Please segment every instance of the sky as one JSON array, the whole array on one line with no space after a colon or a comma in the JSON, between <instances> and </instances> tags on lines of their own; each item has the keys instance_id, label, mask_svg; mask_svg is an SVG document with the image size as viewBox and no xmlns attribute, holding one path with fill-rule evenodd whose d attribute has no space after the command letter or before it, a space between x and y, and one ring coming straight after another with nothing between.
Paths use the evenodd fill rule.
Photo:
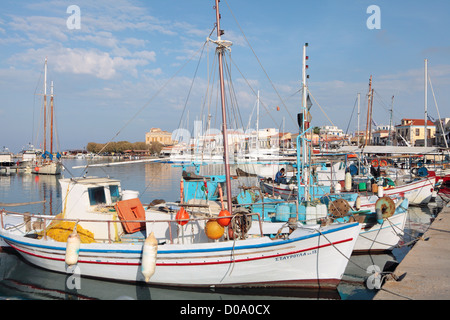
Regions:
<instances>
[{"instance_id":1,"label":"sky","mask_svg":"<svg viewBox=\"0 0 450 320\"><path fill-rule=\"evenodd\" d=\"M216 87L213 59L214 44L205 45L207 37L216 40L214 0L119 0L115 1L59 0L3 0L0 13L0 148L5 146L17 153L30 142L37 146L42 145L43 62L48 58L48 86L54 81L56 136L59 150L82 149L90 142L126 141L135 142L144 141L146 132L155 127L171 132L179 128L192 130L194 121L206 120L207 109L212 114L217 113L216 96L207 97L208 88ZM373 117L375 124L389 124L392 107L394 124L399 124L402 118L424 118L424 60L428 59L429 74L434 94L428 85L428 114L434 118L450 117L450 2L446 0L419 1L335 0L308 1L288 0L221 0L221 27L225 32L223 39L232 41L231 56L227 61L232 81L237 118L244 129L256 126L256 92L260 91L261 103L259 126L297 132L296 116L301 107L302 52L304 43L308 43L308 85L312 98L312 126L335 125L350 133L357 129L357 94L361 93L360 126L365 128L369 79L372 75L375 93ZM372 5L378 6L379 13L367 10ZM219 120L214 120L212 126L220 130Z\"/></svg>"}]
</instances>

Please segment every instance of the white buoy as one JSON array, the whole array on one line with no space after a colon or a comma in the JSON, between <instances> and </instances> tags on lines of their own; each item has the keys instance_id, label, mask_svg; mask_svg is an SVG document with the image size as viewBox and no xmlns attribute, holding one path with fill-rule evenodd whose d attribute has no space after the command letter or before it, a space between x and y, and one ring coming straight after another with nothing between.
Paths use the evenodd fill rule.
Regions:
<instances>
[{"instance_id":1,"label":"white buoy","mask_svg":"<svg viewBox=\"0 0 450 320\"><path fill-rule=\"evenodd\" d=\"M81 241L80 237L77 232L75 227L74 231L69 235L67 242L65 258L65 261L68 266L72 266L77 264L78 262L79 253Z\"/></svg>"},{"instance_id":2,"label":"white buoy","mask_svg":"<svg viewBox=\"0 0 450 320\"><path fill-rule=\"evenodd\" d=\"M384 190L382 182L379 182L378 185L378 189L377 194L379 198L382 198L384 195Z\"/></svg>"},{"instance_id":3,"label":"white buoy","mask_svg":"<svg viewBox=\"0 0 450 320\"><path fill-rule=\"evenodd\" d=\"M143 246L142 260L141 265L141 271L145 278L145 281L148 283L150 279L155 273L156 264L157 250L158 244L153 232L147 237L147 238Z\"/></svg>"},{"instance_id":4,"label":"white buoy","mask_svg":"<svg viewBox=\"0 0 450 320\"><path fill-rule=\"evenodd\" d=\"M358 212L361 208L361 198L358 196L355 202L355 207Z\"/></svg>"},{"instance_id":5,"label":"white buoy","mask_svg":"<svg viewBox=\"0 0 450 320\"><path fill-rule=\"evenodd\" d=\"M342 188L340 183L339 183L335 185L335 193L340 193Z\"/></svg>"},{"instance_id":6,"label":"white buoy","mask_svg":"<svg viewBox=\"0 0 450 320\"><path fill-rule=\"evenodd\" d=\"M345 191L349 192L350 190L351 192L352 182L352 177L350 172L347 172L345 176Z\"/></svg>"}]
</instances>

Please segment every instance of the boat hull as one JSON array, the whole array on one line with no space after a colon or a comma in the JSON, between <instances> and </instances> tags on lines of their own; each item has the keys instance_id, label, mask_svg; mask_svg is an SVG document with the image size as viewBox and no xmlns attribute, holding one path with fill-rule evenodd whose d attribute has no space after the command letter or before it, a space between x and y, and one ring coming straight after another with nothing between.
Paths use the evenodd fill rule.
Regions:
<instances>
[{"instance_id":1,"label":"boat hull","mask_svg":"<svg viewBox=\"0 0 450 320\"><path fill-rule=\"evenodd\" d=\"M343 275L361 227L355 223L330 227L326 229L307 229L300 228L293 232L288 240L271 240L267 237L239 241L215 242L194 245L159 245L155 273L150 280L150 284L189 287L308 287L335 288ZM142 245L130 244L97 244L81 244L77 269L80 275L85 276L133 282L145 281L140 271ZM11 247L16 250L29 262L40 267L57 272L70 273L65 262L66 244L53 241L24 238L2 230L0 234Z\"/></svg>"},{"instance_id":2,"label":"boat hull","mask_svg":"<svg viewBox=\"0 0 450 320\"><path fill-rule=\"evenodd\" d=\"M424 179L406 184L406 185L384 190L384 195L391 197L399 196L408 199L410 205L425 205L431 200L436 181L436 177L429 177Z\"/></svg>"},{"instance_id":3,"label":"boat hull","mask_svg":"<svg viewBox=\"0 0 450 320\"><path fill-rule=\"evenodd\" d=\"M37 165L32 168L32 172L33 174L46 175L60 175L62 172L62 165L61 163L49 162L51 163L46 163L41 165Z\"/></svg>"},{"instance_id":4,"label":"boat hull","mask_svg":"<svg viewBox=\"0 0 450 320\"><path fill-rule=\"evenodd\" d=\"M397 214L380 224L371 225L366 223L362 224L362 228L354 248L354 253L381 252L388 252L393 250L397 246L403 235L407 217L407 211Z\"/></svg>"}]
</instances>

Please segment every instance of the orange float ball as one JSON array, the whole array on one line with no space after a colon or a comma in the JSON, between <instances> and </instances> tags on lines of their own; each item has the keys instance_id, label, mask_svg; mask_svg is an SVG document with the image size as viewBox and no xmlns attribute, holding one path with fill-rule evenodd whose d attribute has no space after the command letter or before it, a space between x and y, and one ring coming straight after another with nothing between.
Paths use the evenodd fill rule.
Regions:
<instances>
[{"instance_id":1,"label":"orange float ball","mask_svg":"<svg viewBox=\"0 0 450 320\"><path fill-rule=\"evenodd\" d=\"M206 224L205 228L205 232L208 238L215 240L219 239L223 236L224 232L224 227L220 225L217 221L218 220L209 220Z\"/></svg>"},{"instance_id":2,"label":"orange float ball","mask_svg":"<svg viewBox=\"0 0 450 320\"><path fill-rule=\"evenodd\" d=\"M175 219L176 218L178 224L182 226L186 225L188 222L187 220L185 221L179 221L179 220L189 219L189 215L183 207L177 212Z\"/></svg>"},{"instance_id":3,"label":"orange float ball","mask_svg":"<svg viewBox=\"0 0 450 320\"><path fill-rule=\"evenodd\" d=\"M230 214L227 210L221 210L220 214L219 212L219 217L228 217L226 218L219 218L217 221L220 225L224 227L229 225L231 221L231 218L229 218Z\"/></svg>"}]
</instances>

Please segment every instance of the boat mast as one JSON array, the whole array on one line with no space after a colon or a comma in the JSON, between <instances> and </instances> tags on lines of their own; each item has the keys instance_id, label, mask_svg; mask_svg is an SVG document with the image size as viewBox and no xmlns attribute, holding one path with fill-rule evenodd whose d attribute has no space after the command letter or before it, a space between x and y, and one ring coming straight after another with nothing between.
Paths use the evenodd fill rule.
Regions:
<instances>
[{"instance_id":1,"label":"boat mast","mask_svg":"<svg viewBox=\"0 0 450 320\"><path fill-rule=\"evenodd\" d=\"M258 89L257 106L257 113L256 130L256 138L257 136L256 143L257 141L256 145L257 157L259 154L259 123L260 105L260 92Z\"/></svg>"},{"instance_id":2,"label":"boat mast","mask_svg":"<svg viewBox=\"0 0 450 320\"><path fill-rule=\"evenodd\" d=\"M45 59L44 74L44 111L43 109L44 117L44 152L46 151L47 135L46 129L47 123L47 58Z\"/></svg>"},{"instance_id":3,"label":"boat mast","mask_svg":"<svg viewBox=\"0 0 450 320\"><path fill-rule=\"evenodd\" d=\"M358 113L357 130L357 146L359 149L360 141L360 94L359 92L357 96L358 104Z\"/></svg>"},{"instance_id":4,"label":"boat mast","mask_svg":"<svg viewBox=\"0 0 450 320\"><path fill-rule=\"evenodd\" d=\"M228 151L228 145L227 122L226 114L225 97L225 85L224 80L223 59L224 51L231 45L230 42L221 40L221 36L224 34L220 27L220 22L221 16L219 12L219 4L220 0L215 0L216 20L217 38L218 38L216 42L217 46L216 51L218 55L219 64L220 86L221 94L222 116L222 124L224 152L223 154L224 160L226 181L227 199L228 212L232 213L231 185L230 170Z\"/></svg>"},{"instance_id":5,"label":"boat mast","mask_svg":"<svg viewBox=\"0 0 450 320\"><path fill-rule=\"evenodd\" d=\"M369 127L371 119L371 104L372 86L372 75L370 78L369 84L368 103L368 108L366 126L365 139L364 146L367 146L368 142L369 134Z\"/></svg>"},{"instance_id":6,"label":"boat mast","mask_svg":"<svg viewBox=\"0 0 450 320\"><path fill-rule=\"evenodd\" d=\"M425 97L424 104L425 114L424 119L425 117L424 130L424 147L426 147L428 146L427 141L428 137L427 126L428 119L427 112L427 106L428 94L427 89L428 85L428 59L425 59L425 84L424 82L425 90Z\"/></svg>"},{"instance_id":7,"label":"boat mast","mask_svg":"<svg viewBox=\"0 0 450 320\"><path fill-rule=\"evenodd\" d=\"M50 123L51 121L50 134L50 154L53 154L53 129L54 111L54 104L53 85L53 80L51 83L51 111L50 118L51 116Z\"/></svg>"},{"instance_id":8,"label":"boat mast","mask_svg":"<svg viewBox=\"0 0 450 320\"><path fill-rule=\"evenodd\" d=\"M302 135L306 135L306 130L308 129L306 125L307 113L308 113L307 104L307 86L306 81L307 77L306 72L307 67L306 62L308 58L306 55L306 49L308 46L307 42L303 47L303 53L302 76L302 88L303 92L302 111L303 115L302 120ZM302 138L302 181L305 187L305 201L309 201L309 184L308 173L309 171L306 165L308 157L308 149L306 136Z\"/></svg>"},{"instance_id":9,"label":"boat mast","mask_svg":"<svg viewBox=\"0 0 450 320\"><path fill-rule=\"evenodd\" d=\"M394 97L396 96L392 96L392 100L390 114L390 123L389 127L388 140L387 145L390 146L393 144L392 141L392 131L393 119L393 115Z\"/></svg>"}]
</instances>

